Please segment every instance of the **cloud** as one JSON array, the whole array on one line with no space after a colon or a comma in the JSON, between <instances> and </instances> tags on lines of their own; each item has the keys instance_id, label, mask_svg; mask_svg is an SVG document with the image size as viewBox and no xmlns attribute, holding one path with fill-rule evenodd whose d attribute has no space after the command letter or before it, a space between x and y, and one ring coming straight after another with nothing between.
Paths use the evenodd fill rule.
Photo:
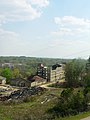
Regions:
<instances>
[{"instance_id":1,"label":"cloud","mask_svg":"<svg viewBox=\"0 0 90 120\"><path fill-rule=\"evenodd\" d=\"M87 41L79 40L69 40L67 37L67 40L61 39L53 39L50 43L48 47L49 48L44 49L46 50L41 50L39 53L37 50L37 54L41 54L42 57L44 52L44 56L49 56L47 57L52 56L53 57L68 58L79 58L77 57L85 58L89 56L90 52L90 41L85 40Z\"/></svg>"},{"instance_id":2,"label":"cloud","mask_svg":"<svg viewBox=\"0 0 90 120\"><path fill-rule=\"evenodd\" d=\"M44 8L48 6L49 4L49 0L0 0L0 55L17 55L26 54L24 55L30 54L30 50L32 53L33 48L33 44L35 44L27 40L24 40L22 36L21 37L18 33L11 31L5 30L5 26L3 30L3 24L8 24L8 22L26 21L33 20L40 17L42 15L43 9Z\"/></svg>"},{"instance_id":3,"label":"cloud","mask_svg":"<svg viewBox=\"0 0 90 120\"><path fill-rule=\"evenodd\" d=\"M74 25L75 27L75 25L82 26L89 26L90 28L90 20L82 18L78 18L73 16L65 16L61 18L59 17L55 17L54 19L56 24L58 24L62 26L70 25Z\"/></svg>"},{"instance_id":4,"label":"cloud","mask_svg":"<svg viewBox=\"0 0 90 120\"><path fill-rule=\"evenodd\" d=\"M0 28L0 38L9 36L13 37L17 37L19 35L16 33L11 31L7 31L3 29Z\"/></svg>"},{"instance_id":5,"label":"cloud","mask_svg":"<svg viewBox=\"0 0 90 120\"><path fill-rule=\"evenodd\" d=\"M62 17L55 17L54 20L55 24L60 28L56 31L52 32L54 35L64 36L63 35L69 36L67 35L71 36L74 35L72 36L76 35L79 36L77 35L82 35L82 36L86 34L89 34L90 32L90 20L89 19L79 18L72 16L66 16Z\"/></svg>"},{"instance_id":6,"label":"cloud","mask_svg":"<svg viewBox=\"0 0 90 120\"><path fill-rule=\"evenodd\" d=\"M1 28L0 29L0 55L3 54L1 55L5 55L5 54L10 52L11 50L11 53L14 49L14 46L17 46L18 42L19 36L17 33L10 31L5 30Z\"/></svg>"},{"instance_id":7,"label":"cloud","mask_svg":"<svg viewBox=\"0 0 90 120\"><path fill-rule=\"evenodd\" d=\"M47 7L49 4L49 0L0 0L0 24L2 24L9 21L9 22L12 21L19 21L32 20L40 17L42 13L42 9L43 7Z\"/></svg>"},{"instance_id":8,"label":"cloud","mask_svg":"<svg viewBox=\"0 0 90 120\"><path fill-rule=\"evenodd\" d=\"M85 28L86 29L78 28L73 28L75 29L71 28L60 28L59 30L52 32L52 34L60 36L64 36L64 35L68 36L66 35L70 36L77 35L77 36L82 34L82 35L86 34L90 34L90 30Z\"/></svg>"},{"instance_id":9,"label":"cloud","mask_svg":"<svg viewBox=\"0 0 90 120\"><path fill-rule=\"evenodd\" d=\"M19 34L16 33L11 31L7 31L1 28L0 29L0 56L1 56L5 55L3 56L8 55L10 56L13 55L11 56L16 55L14 56L21 55L27 55L27 53L31 51L32 47L32 45L29 41L27 42L26 40L22 40Z\"/></svg>"},{"instance_id":10,"label":"cloud","mask_svg":"<svg viewBox=\"0 0 90 120\"><path fill-rule=\"evenodd\" d=\"M54 18L54 22L57 28L55 29L57 30L52 31L53 38L54 38L52 43L51 44L51 50L49 50L50 54L54 53L56 58L57 57L59 53L62 58L75 58L79 57L84 58L88 57L90 53L90 19L80 18L73 16L66 16L62 17L56 17Z\"/></svg>"},{"instance_id":11,"label":"cloud","mask_svg":"<svg viewBox=\"0 0 90 120\"><path fill-rule=\"evenodd\" d=\"M60 36L65 35L73 35L72 30L68 28L61 28L57 31L53 32L54 35L62 35Z\"/></svg>"},{"instance_id":12,"label":"cloud","mask_svg":"<svg viewBox=\"0 0 90 120\"><path fill-rule=\"evenodd\" d=\"M49 5L49 0L30 0L31 2L31 4L36 5L38 5L40 7L45 7Z\"/></svg>"}]
</instances>

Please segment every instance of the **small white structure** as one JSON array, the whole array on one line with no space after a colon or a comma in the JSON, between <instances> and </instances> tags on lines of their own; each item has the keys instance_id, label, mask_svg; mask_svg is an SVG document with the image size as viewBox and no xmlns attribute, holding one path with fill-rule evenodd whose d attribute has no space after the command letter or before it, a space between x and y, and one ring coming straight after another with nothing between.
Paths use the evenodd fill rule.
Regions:
<instances>
[{"instance_id":1,"label":"small white structure","mask_svg":"<svg viewBox=\"0 0 90 120\"><path fill-rule=\"evenodd\" d=\"M1 76L0 77L0 84L5 85L6 83L6 78Z\"/></svg>"}]
</instances>

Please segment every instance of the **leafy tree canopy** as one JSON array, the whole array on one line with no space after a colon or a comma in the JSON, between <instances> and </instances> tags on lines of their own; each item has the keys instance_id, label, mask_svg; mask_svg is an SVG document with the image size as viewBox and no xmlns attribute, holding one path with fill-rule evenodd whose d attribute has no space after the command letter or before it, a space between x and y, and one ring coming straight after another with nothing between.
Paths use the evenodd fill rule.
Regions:
<instances>
[{"instance_id":1,"label":"leafy tree canopy","mask_svg":"<svg viewBox=\"0 0 90 120\"><path fill-rule=\"evenodd\" d=\"M9 68L5 68L4 70L3 68L2 75L4 77L6 77L6 83L10 83L10 79L12 78L12 72Z\"/></svg>"}]
</instances>

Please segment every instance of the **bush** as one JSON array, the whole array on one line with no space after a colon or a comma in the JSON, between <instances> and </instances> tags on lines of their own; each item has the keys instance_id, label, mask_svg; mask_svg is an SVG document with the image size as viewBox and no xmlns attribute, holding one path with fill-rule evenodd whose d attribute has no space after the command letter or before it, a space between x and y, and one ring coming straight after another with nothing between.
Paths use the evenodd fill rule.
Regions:
<instances>
[{"instance_id":1,"label":"bush","mask_svg":"<svg viewBox=\"0 0 90 120\"><path fill-rule=\"evenodd\" d=\"M80 113L86 111L88 107L88 102L87 98L84 93L85 92L78 90L80 91L75 92L77 91L74 91L74 89L69 88L67 89L62 91L61 95L59 99L58 104L56 104L51 110L50 108L48 112L58 117L63 117L71 115L75 115Z\"/></svg>"}]
</instances>

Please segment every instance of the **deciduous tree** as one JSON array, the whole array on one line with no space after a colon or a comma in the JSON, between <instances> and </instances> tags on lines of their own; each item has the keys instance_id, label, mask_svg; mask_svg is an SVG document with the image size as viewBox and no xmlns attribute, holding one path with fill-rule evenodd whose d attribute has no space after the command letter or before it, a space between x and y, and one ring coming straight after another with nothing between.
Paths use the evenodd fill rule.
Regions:
<instances>
[{"instance_id":1,"label":"deciduous tree","mask_svg":"<svg viewBox=\"0 0 90 120\"><path fill-rule=\"evenodd\" d=\"M80 60L75 60L77 59L73 60L72 62L67 63L65 70L65 80L67 81L68 87L74 87L78 86L79 83L82 77L81 77L83 69L84 69L84 65L82 64Z\"/></svg>"},{"instance_id":2,"label":"deciduous tree","mask_svg":"<svg viewBox=\"0 0 90 120\"><path fill-rule=\"evenodd\" d=\"M9 68L5 68L2 72L2 76L5 77L6 77L6 83L10 83L10 79L12 78L12 72Z\"/></svg>"}]
</instances>

